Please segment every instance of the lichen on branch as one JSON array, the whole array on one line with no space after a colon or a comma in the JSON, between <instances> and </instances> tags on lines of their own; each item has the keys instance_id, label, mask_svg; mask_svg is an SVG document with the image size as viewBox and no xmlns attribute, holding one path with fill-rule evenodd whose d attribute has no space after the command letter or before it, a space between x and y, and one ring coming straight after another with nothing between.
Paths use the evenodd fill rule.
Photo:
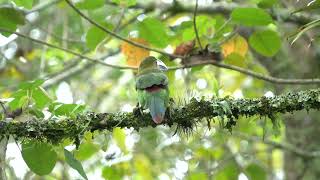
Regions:
<instances>
[{"instance_id":1,"label":"lichen on branch","mask_svg":"<svg viewBox=\"0 0 320 180\"><path fill-rule=\"evenodd\" d=\"M186 104L182 106L172 105L166 115L167 121L163 124L170 126L177 124L178 127L184 130L192 129L194 125L203 121L209 122L216 117L227 119L223 127L230 129L236 124L236 120L241 116L257 116L273 118L275 114L291 113L295 111L304 110L308 111L312 109L316 110L320 110L320 89L308 90L295 93L292 92L278 96L270 97L263 97L252 99L233 99L232 97L214 98L208 100L204 98L200 99L193 98ZM18 122L14 120L8 122L2 121L0 125L0 134L2 137L6 135L11 135L17 139L33 139L46 140L53 143L58 143L67 138L74 140L78 142L81 137L86 131L105 130L112 131L114 127L127 128L133 128L136 130L149 126L156 127L148 113L136 113L141 111L133 112L103 113L88 112L88 113L79 114L75 117L63 117L59 120L43 120L35 119L24 122Z\"/></svg>"}]
</instances>

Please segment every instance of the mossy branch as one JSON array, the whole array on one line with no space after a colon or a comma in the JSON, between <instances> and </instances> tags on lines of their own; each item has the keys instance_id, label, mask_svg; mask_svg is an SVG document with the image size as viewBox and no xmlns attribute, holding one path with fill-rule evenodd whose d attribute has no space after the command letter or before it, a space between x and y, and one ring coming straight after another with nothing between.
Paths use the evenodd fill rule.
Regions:
<instances>
[{"instance_id":1,"label":"mossy branch","mask_svg":"<svg viewBox=\"0 0 320 180\"><path fill-rule=\"evenodd\" d=\"M215 117L221 117L227 120L223 127L230 129L236 124L236 120L241 116L259 116L268 117L272 120L275 114L280 113L291 113L295 111L304 110L308 111L312 109L320 110L320 88L313 90L308 90L295 93L289 93L269 98L264 97L253 99L234 99L230 97L220 98L214 98L210 100L192 98L189 103L179 107L173 104L170 108L171 114L167 113L167 121L163 124L170 126L176 123L178 127L183 130L190 130L198 123L202 121L209 122ZM24 122L18 122L14 120L8 122L2 121L0 125L0 135L11 135L18 139L29 138L34 139L47 140L53 143L57 143L66 138L69 138L78 142L85 131L105 130L112 131L114 127L127 128L133 128L138 131L141 128L149 126L156 127L148 113L141 114L136 112L125 113L123 112L115 113L97 113L91 112L83 114L79 114L75 117L62 117L58 120L31 120Z\"/></svg>"}]
</instances>

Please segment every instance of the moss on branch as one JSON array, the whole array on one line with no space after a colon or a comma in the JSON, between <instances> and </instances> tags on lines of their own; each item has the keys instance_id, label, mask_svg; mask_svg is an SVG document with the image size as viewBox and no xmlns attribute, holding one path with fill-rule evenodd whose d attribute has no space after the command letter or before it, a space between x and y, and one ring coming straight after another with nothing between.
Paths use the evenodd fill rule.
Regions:
<instances>
[{"instance_id":1,"label":"moss on branch","mask_svg":"<svg viewBox=\"0 0 320 180\"><path fill-rule=\"evenodd\" d=\"M253 99L234 99L230 97L221 98L217 98L209 100L192 98L191 101L183 106L176 107L174 104L170 109L170 113L165 114L168 120L163 124L170 126L176 123L182 130L191 129L197 123L204 121L210 122L214 117L219 117L227 120L223 127L230 129L236 124L236 120L241 116L266 116L272 119L276 113L284 113L305 110L307 111L313 109L320 110L320 89L310 90L293 93L289 93L269 98L264 97ZM9 122L2 121L0 125L0 136L11 135L17 139L30 138L32 139L47 140L53 143L57 143L66 138L69 138L78 142L85 131L106 130L111 131L115 127L140 129L149 126L155 127L156 126L151 119L151 116L147 113L125 113L121 112L117 113L98 113L91 112L84 114L80 114L75 117L66 118L62 116L60 120L32 120L24 122L11 121Z\"/></svg>"}]
</instances>

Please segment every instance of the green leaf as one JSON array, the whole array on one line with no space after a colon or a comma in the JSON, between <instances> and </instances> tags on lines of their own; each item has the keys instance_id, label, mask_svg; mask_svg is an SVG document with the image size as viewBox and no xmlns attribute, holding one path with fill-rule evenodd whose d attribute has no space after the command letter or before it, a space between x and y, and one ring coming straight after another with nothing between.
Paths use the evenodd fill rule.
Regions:
<instances>
[{"instance_id":1,"label":"green leaf","mask_svg":"<svg viewBox=\"0 0 320 180\"><path fill-rule=\"evenodd\" d=\"M281 40L279 36L276 32L269 30L266 30L262 31L258 31L252 34L249 39L249 43L251 47L259 53L265 56L270 57L274 56L279 50L281 46Z\"/></svg>"},{"instance_id":2,"label":"green leaf","mask_svg":"<svg viewBox=\"0 0 320 180\"><path fill-rule=\"evenodd\" d=\"M182 41L185 41L183 42L193 40L195 37L194 29L190 27L191 28L185 29L182 33Z\"/></svg>"},{"instance_id":3,"label":"green leaf","mask_svg":"<svg viewBox=\"0 0 320 180\"><path fill-rule=\"evenodd\" d=\"M121 150L126 153L127 152L126 148L126 144L125 143L126 137L125 133L123 129L116 127L118 128L114 128L113 131L113 137L116 142L116 143Z\"/></svg>"},{"instance_id":4,"label":"green leaf","mask_svg":"<svg viewBox=\"0 0 320 180\"><path fill-rule=\"evenodd\" d=\"M49 109L54 115L59 116L65 115L68 116L72 114L74 114L82 112L85 108L85 106L84 105L74 104L67 104L57 103L53 103L49 108Z\"/></svg>"},{"instance_id":5,"label":"green leaf","mask_svg":"<svg viewBox=\"0 0 320 180\"><path fill-rule=\"evenodd\" d=\"M246 175L248 175L249 179L252 180L258 179L261 180L265 180L267 179L267 175L265 170L260 166L256 164L251 164L245 168Z\"/></svg>"},{"instance_id":6,"label":"green leaf","mask_svg":"<svg viewBox=\"0 0 320 180\"><path fill-rule=\"evenodd\" d=\"M19 87L21 89L34 89L40 86L44 83L45 80L41 79L37 79L37 80L25 82L21 83Z\"/></svg>"},{"instance_id":7,"label":"green leaf","mask_svg":"<svg viewBox=\"0 0 320 180\"><path fill-rule=\"evenodd\" d=\"M79 160L86 160L93 156L95 153L99 151L99 146L91 142L83 142L80 146L78 150L75 153L75 157Z\"/></svg>"},{"instance_id":8,"label":"green leaf","mask_svg":"<svg viewBox=\"0 0 320 180\"><path fill-rule=\"evenodd\" d=\"M232 11L231 16L232 20L237 23L248 26L260 26L267 25L271 23L273 23L272 17L265 11L259 8L237 8Z\"/></svg>"},{"instance_id":9,"label":"green leaf","mask_svg":"<svg viewBox=\"0 0 320 180\"><path fill-rule=\"evenodd\" d=\"M183 42L192 40L196 37L195 36L193 25L193 22L191 21L185 21L180 24L180 25L172 27L171 30L175 32L175 36L174 38L177 42L175 43L180 44Z\"/></svg>"},{"instance_id":10,"label":"green leaf","mask_svg":"<svg viewBox=\"0 0 320 180\"><path fill-rule=\"evenodd\" d=\"M236 65L234 66L244 67L246 66L246 62L243 56L235 52L233 52L230 54L223 60L225 64Z\"/></svg>"},{"instance_id":11,"label":"green leaf","mask_svg":"<svg viewBox=\"0 0 320 180\"><path fill-rule=\"evenodd\" d=\"M41 176L44 175L48 174L51 172L55 165L57 160L57 153L55 152L50 144L43 142L39 142L32 141L22 144L22 156L28 167L35 173Z\"/></svg>"},{"instance_id":12,"label":"green leaf","mask_svg":"<svg viewBox=\"0 0 320 180\"><path fill-rule=\"evenodd\" d=\"M28 96L24 96L19 99L18 108L23 108L27 106L29 102L30 98Z\"/></svg>"},{"instance_id":13,"label":"green leaf","mask_svg":"<svg viewBox=\"0 0 320 180\"><path fill-rule=\"evenodd\" d=\"M233 180L238 179L238 177L239 173L240 173L236 164L234 163L229 163L229 164L223 167L223 169L222 169L217 173L216 174L215 179L224 180Z\"/></svg>"},{"instance_id":14,"label":"green leaf","mask_svg":"<svg viewBox=\"0 0 320 180\"><path fill-rule=\"evenodd\" d=\"M308 3L308 5L293 12L292 13L292 14L303 11L306 11L318 9L320 8L320 0L313 0L315 1L310 1L312 2Z\"/></svg>"},{"instance_id":15,"label":"green leaf","mask_svg":"<svg viewBox=\"0 0 320 180\"><path fill-rule=\"evenodd\" d=\"M14 31L16 30L18 25L23 25L25 22L25 18L22 11L15 9L11 7L0 7L0 28L4 28L8 30ZM12 33L0 32L5 36L8 36Z\"/></svg>"},{"instance_id":16,"label":"green leaf","mask_svg":"<svg viewBox=\"0 0 320 180\"><path fill-rule=\"evenodd\" d=\"M34 101L37 108L41 109L45 107L45 106L51 102L51 99L46 92L42 87L39 87L35 89L32 92L32 97Z\"/></svg>"},{"instance_id":17,"label":"green leaf","mask_svg":"<svg viewBox=\"0 0 320 180\"><path fill-rule=\"evenodd\" d=\"M87 180L88 179L80 162L76 159L74 157L71 152L67 151L69 150L64 149L64 154L66 162L71 166L69 167L71 167L77 171L78 171L78 172L83 178Z\"/></svg>"},{"instance_id":18,"label":"green leaf","mask_svg":"<svg viewBox=\"0 0 320 180\"><path fill-rule=\"evenodd\" d=\"M96 27L93 27L89 29L86 35L86 41L87 47L91 49L95 49L97 45L105 39L107 35L105 32L100 29Z\"/></svg>"},{"instance_id":19,"label":"green leaf","mask_svg":"<svg viewBox=\"0 0 320 180\"><path fill-rule=\"evenodd\" d=\"M109 180L109 179L112 180L121 180L123 176L123 173L118 169L120 168L108 167L104 167L102 170L102 177Z\"/></svg>"},{"instance_id":20,"label":"green leaf","mask_svg":"<svg viewBox=\"0 0 320 180\"><path fill-rule=\"evenodd\" d=\"M217 15L212 18L214 18L216 22L215 25L215 29L214 36L211 42L214 44L212 45L218 44L226 38L225 34L226 36L227 32L228 34L233 31L233 27L230 23L230 20L226 20L224 16L220 15Z\"/></svg>"},{"instance_id":21,"label":"green leaf","mask_svg":"<svg viewBox=\"0 0 320 180\"><path fill-rule=\"evenodd\" d=\"M27 97L27 90L19 90L15 92L12 96L14 98L9 104L10 109L13 110L14 110L21 107L20 102L22 98Z\"/></svg>"},{"instance_id":22,"label":"green leaf","mask_svg":"<svg viewBox=\"0 0 320 180\"><path fill-rule=\"evenodd\" d=\"M272 126L272 130L275 137L276 135L276 137L280 135L281 133L280 129L281 125L281 121L278 116L277 118L274 114L273 116L269 116L270 120L271 118Z\"/></svg>"},{"instance_id":23,"label":"green leaf","mask_svg":"<svg viewBox=\"0 0 320 180\"><path fill-rule=\"evenodd\" d=\"M17 6L21 6L27 9L31 9L33 5L33 0L13 0L14 2Z\"/></svg>"},{"instance_id":24,"label":"green leaf","mask_svg":"<svg viewBox=\"0 0 320 180\"><path fill-rule=\"evenodd\" d=\"M191 71L192 73L196 73L202 70L205 66L206 65L203 65L199 66L201 65L193 67L192 66Z\"/></svg>"},{"instance_id":25,"label":"green leaf","mask_svg":"<svg viewBox=\"0 0 320 180\"><path fill-rule=\"evenodd\" d=\"M258 3L258 7L263 8L270 8L274 5L278 3L278 0L263 0Z\"/></svg>"},{"instance_id":26,"label":"green leaf","mask_svg":"<svg viewBox=\"0 0 320 180\"><path fill-rule=\"evenodd\" d=\"M86 43L88 48L92 49L92 50L96 48L99 43L100 43L108 36L107 33L100 29L94 26L90 28L86 34ZM111 24L103 23L99 23L101 24L108 29L112 29L112 25Z\"/></svg>"},{"instance_id":27,"label":"green leaf","mask_svg":"<svg viewBox=\"0 0 320 180\"><path fill-rule=\"evenodd\" d=\"M220 87L218 80L214 77L212 79L213 92L215 96L215 97L219 97L219 93Z\"/></svg>"},{"instance_id":28,"label":"green leaf","mask_svg":"<svg viewBox=\"0 0 320 180\"><path fill-rule=\"evenodd\" d=\"M110 0L113 2L119 5L123 6L128 7L136 5L136 0Z\"/></svg>"},{"instance_id":29,"label":"green leaf","mask_svg":"<svg viewBox=\"0 0 320 180\"><path fill-rule=\"evenodd\" d=\"M45 117L43 113L41 113L43 112L35 108L31 108L30 110L29 108L29 113L37 117L38 118L44 118Z\"/></svg>"},{"instance_id":30,"label":"green leaf","mask_svg":"<svg viewBox=\"0 0 320 180\"><path fill-rule=\"evenodd\" d=\"M192 174L191 172L187 179L190 180L204 180L208 179L208 177L206 173L202 172L193 172Z\"/></svg>"},{"instance_id":31,"label":"green leaf","mask_svg":"<svg viewBox=\"0 0 320 180\"><path fill-rule=\"evenodd\" d=\"M197 27L199 36L204 36L211 37L213 36L216 23L216 20L208 16L204 15L199 15L196 20L197 24ZM192 25L192 28L194 31L193 27Z\"/></svg>"},{"instance_id":32,"label":"green leaf","mask_svg":"<svg viewBox=\"0 0 320 180\"><path fill-rule=\"evenodd\" d=\"M101 7L104 6L105 2L105 0L83 0L75 4L76 7L80 9L84 9L89 10L96 9Z\"/></svg>"},{"instance_id":33,"label":"green leaf","mask_svg":"<svg viewBox=\"0 0 320 180\"><path fill-rule=\"evenodd\" d=\"M144 39L148 41L151 44L158 47L163 48L167 46L168 44L169 38L166 32L166 27L162 22L155 18L145 18L143 21L138 24L139 36Z\"/></svg>"}]
</instances>

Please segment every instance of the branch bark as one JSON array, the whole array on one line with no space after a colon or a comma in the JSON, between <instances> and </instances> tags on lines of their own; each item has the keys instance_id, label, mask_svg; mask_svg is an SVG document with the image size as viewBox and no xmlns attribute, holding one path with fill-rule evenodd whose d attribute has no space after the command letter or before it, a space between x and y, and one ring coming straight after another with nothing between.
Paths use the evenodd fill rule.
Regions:
<instances>
[{"instance_id":1,"label":"branch bark","mask_svg":"<svg viewBox=\"0 0 320 180\"><path fill-rule=\"evenodd\" d=\"M212 121L216 117L225 118L225 128L231 129L236 123L236 119L243 115L247 117L254 116L269 117L272 119L277 112L282 114L302 110L310 111L311 109L320 110L320 89L302 91L295 93L289 93L270 98L264 97L253 99L233 99L229 97L206 100L202 99L198 100L194 98L188 103L183 106L172 105L170 108L170 116L166 113L166 120L163 125L171 126L175 124L184 132L191 132L195 125L202 122ZM39 139L42 140L47 140L53 143L57 143L66 138L74 139L77 143L85 131L105 130L112 131L114 127L127 128L133 128L136 130L149 126L156 127L151 118L150 114L146 113L141 114L136 112L125 113L123 112L113 113L95 113L93 112L78 114L76 118L68 117L70 118L62 117L58 120L40 120L35 119L24 122L19 122L13 121L9 122L1 121L0 136L11 135L18 139L25 138Z\"/></svg>"},{"instance_id":2,"label":"branch bark","mask_svg":"<svg viewBox=\"0 0 320 180\"><path fill-rule=\"evenodd\" d=\"M0 179L3 180L7 180L6 171L6 153L8 141L8 138L2 136L1 140L0 141Z\"/></svg>"}]
</instances>

